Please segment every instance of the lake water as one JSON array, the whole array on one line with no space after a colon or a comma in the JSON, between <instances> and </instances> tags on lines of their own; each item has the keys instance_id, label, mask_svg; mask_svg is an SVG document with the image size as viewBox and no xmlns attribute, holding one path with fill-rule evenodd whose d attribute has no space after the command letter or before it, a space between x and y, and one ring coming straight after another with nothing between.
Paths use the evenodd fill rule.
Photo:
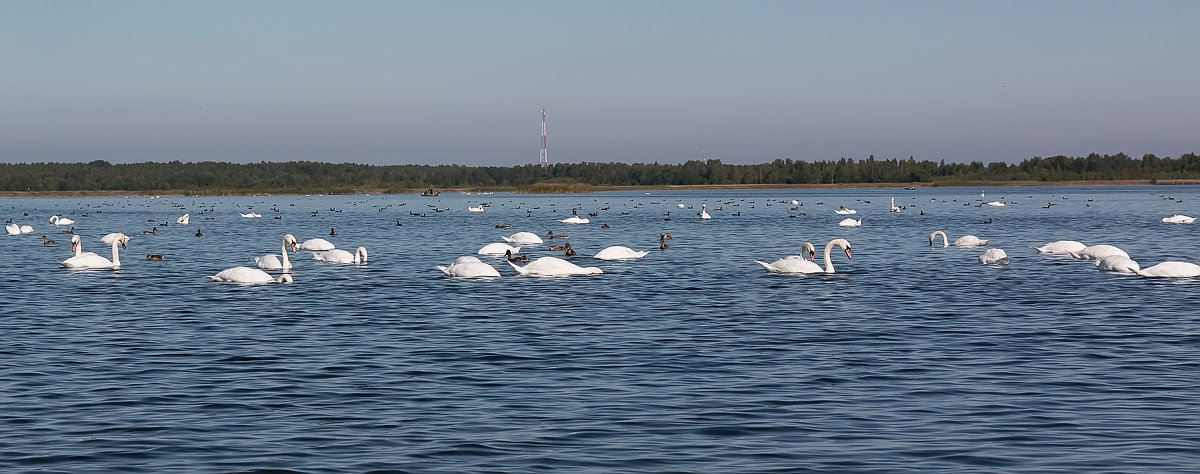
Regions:
<instances>
[{"instance_id":1,"label":"lake water","mask_svg":"<svg viewBox=\"0 0 1200 474\"><path fill-rule=\"evenodd\" d=\"M1192 186L617 192L580 195L413 195L0 199L4 217L35 228L34 234L0 237L0 290L6 296L0 332L0 472L220 472L273 469L307 472L431 471L562 472L866 472L1196 472L1200 462L1200 280L1150 279L1099 272L1090 262L1038 255L1029 247L1063 239L1122 247L1144 268L1164 260L1198 261L1196 225L1163 224L1161 218L1174 214L1200 215L1200 188ZM437 268L515 232L569 234L578 265L602 267L603 275L551 278L517 276L501 257L481 257L504 276L479 280L447 278ZM294 284L241 285L211 282L205 276L277 252L284 233L369 249L368 265L317 264L306 250L293 254ZM55 213L73 219L86 251L111 254L98 238L112 231L133 236L117 270L67 270L57 263L70 256L69 236L46 222ZM836 237L850 240L853 259L834 251L834 275L770 275L754 262L798 254L804 241L823 244ZM979 265L982 248L929 247L928 233L974 234L1009 253L1008 266ZM652 251L641 261L605 262L590 257L610 244ZM838 206L856 209L861 228L838 227ZM531 257L557 255L546 242L520 251ZM591 224L561 224L575 210ZM658 250L658 234L668 232L670 249ZM704 202L713 220L695 216ZM889 213L890 197L904 210ZM174 223L186 211L191 225ZM1005 207L976 206L998 199ZM42 246L41 234L59 243Z\"/></svg>"}]
</instances>

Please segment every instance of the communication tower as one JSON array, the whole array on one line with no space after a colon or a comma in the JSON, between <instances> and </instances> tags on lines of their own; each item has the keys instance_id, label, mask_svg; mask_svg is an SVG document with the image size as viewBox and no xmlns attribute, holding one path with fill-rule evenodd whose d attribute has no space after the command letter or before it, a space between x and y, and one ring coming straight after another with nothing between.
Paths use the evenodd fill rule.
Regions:
<instances>
[{"instance_id":1,"label":"communication tower","mask_svg":"<svg viewBox=\"0 0 1200 474\"><path fill-rule=\"evenodd\" d=\"M541 144L539 156L539 163L544 168L548 168L547 140L546 133L546 115L545 110L543 107L541 117Z\"/></svg>"}]
</instances>

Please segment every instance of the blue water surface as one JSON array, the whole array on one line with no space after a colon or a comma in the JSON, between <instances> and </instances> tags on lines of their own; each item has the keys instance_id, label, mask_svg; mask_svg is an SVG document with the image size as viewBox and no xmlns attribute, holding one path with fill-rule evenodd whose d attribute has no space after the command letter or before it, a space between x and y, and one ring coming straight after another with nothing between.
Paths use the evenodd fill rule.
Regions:
<instances>
[{"instance_id":1,"label":"blue water surface","mask_svg":"<svg viewBox=\"0 0 1200 474\"><path fill-rule=\"evenodd\" d=\"M808 190L634 191L563 195L490 194L202 197L0 198L3 218L35 227L32 234L0 237L0 292L0 472L226 472L274 469L304 472L775 472L1194 472L1200 466L1200 280L1144 278L1100 272L1089 262L1037 254L1029 247L1057 240L1117 245L1145 267L1170 259L1200 263L1196 226L1161 223L1170 214L1200 215L1200 188L1191 186ZM569 261L603 269L602 275L547 278L518 276L503 258L479 256L503 275L493 279L454 279L435 269L518 231L571 236L520 250L531 258L563 254L546 247L566 241L579 253ZM211 282L205 277L278 251L286 233L370 251L367 265L319 264L306 250L292 254L294 284L243 285ZM74 220L85 250L111 255L98 238L113 231L132 236L117 270L68 270L57 263L71 256L69 237L46 221L56 213ZM852 242L852 259L833 251L834 275L770 275L755 263L797 254L806 240L821 250L834 237ZM983 248L930 247L928 234L977 235L1011 256L1007 267L978 264ZM642 260L611 262L590 257L611 244L652 251ZM855 209L862 227L839 227L838 206ZM591 223L562 224L574 212ZM697 217L703 203L713 219ZM190 225L174 222L187 211Z\"/></svg>"}]
</instances>

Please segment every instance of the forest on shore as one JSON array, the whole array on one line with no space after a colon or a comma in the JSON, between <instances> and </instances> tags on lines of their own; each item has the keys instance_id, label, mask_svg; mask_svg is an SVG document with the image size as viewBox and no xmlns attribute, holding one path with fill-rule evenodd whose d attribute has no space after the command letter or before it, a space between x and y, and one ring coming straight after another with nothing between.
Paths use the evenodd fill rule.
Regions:
<instances>
[{"instance_id":1,"label":"forest on shore","mask_svg":"<svg viewBox=\"0 0 1200 474\"><path fill-rule=\"evenodd\" d=\"M939 185L972 183L1143 180L1200 180L1200 156L1191 153L1175 158L1144 155L1139 160L1123 154L1092 154L1085 157L1034 157L1015 164L1000 162L953 163L908 159L842 158L836 161L810 161L778 159L768 163L740 165L726 164L717 159L688 161L680 164L638 163L556 163L544 168L535 164L506 167L489 167L450 165L379 165L309 162L263 162L243 164L224 162L153 162L114 164L101 160L84 163L0 163L0 191L14 193L115 192L175 192L187 194L262 193L346 193L363 192L404 193L431 188L541 192L557 189L574 190L589 186L647 186L871 184L881 183Z\"/></svg>"}]
</instances>

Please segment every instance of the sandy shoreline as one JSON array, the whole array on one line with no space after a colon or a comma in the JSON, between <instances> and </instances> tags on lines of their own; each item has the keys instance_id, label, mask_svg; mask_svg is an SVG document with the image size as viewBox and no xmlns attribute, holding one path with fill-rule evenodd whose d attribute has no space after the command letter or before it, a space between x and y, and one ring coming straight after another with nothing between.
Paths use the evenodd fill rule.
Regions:
<instances>
[{"instance_id":1,"label":"sandy shoreline","mask_svg":"<svg viewBox=\"0 0 1200 474\"><path fill-rule=\"evenodd\" d=\"M1155 184L1160 185L1200 185L1200 180L1179 180L1158 180L1156 184L1148 180L1063 181L985 181L973 182L961 181L938 183L858 183L836 184L774 184L752 185L679 185L649 186L590 186L590 192L629 191L714 190L828 189L872 189L895 188L903 190L909 187L922 188L1050 186L1126 186ZM174 191L86 191L30 192L0 191L0 197L136 197L159 196L252 196L297 195L302 193L289 193L245 192L227 191L195 194L178 190ZM505 188L438 188L439 192L452 193L502 192L515 193L520 192L517 187ZM399 193L378 189L358 189L355 194L393 194L400 195L411 194L418 195L425 189L414 189ZM315 192L303 194L327 194Z\"/></svg>"}]
</instances>

